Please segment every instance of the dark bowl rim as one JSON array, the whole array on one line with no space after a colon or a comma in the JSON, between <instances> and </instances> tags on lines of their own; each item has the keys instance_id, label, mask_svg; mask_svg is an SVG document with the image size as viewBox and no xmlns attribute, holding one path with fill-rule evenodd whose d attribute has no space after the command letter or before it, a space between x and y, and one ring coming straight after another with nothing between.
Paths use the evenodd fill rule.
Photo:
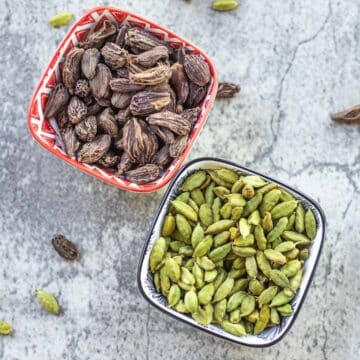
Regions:
<instances>
[{"instance_id":1,"label":"dark bowl rim","mask_svg":"<svg viewBox=\"0 0 360 360\"><path fill-rule=\"evenodd\" d=\"M171 181L163 197L152 222L142 250L137 269L137 284L141 294L149 303L162 312L196 329L201 330L211 335L239 345L255 348L263 348L272 346L280 341L286 335L293 325L300 311L312 282L319 260L322 250L325 237L326 223L326 218L324 213L318 202L314 200L309 196L298 190L292 186L286 184L271 177L228 160L214 157L201 157L192 160L183 165ZM249 344L234 340L220 334L215 333L209 329L198 326L181 318L175 314L169 312L162 308L159 304L148 297L143 287L141 279L141 269L143 264L146 251L149 245L152 233L160 215L160 212L163 207L177 180L184 171L193 164L203 161L212 161L222 163L239 168L269 180L285 187L299 194L313 205L319 213L323 224L323 231L318 252L309 280L308 284L304 290L304 293L300 300L296 312L292 315L292 319L288 327L285 332L270 342L262 344Z\"/></svg>"}]
</instances>

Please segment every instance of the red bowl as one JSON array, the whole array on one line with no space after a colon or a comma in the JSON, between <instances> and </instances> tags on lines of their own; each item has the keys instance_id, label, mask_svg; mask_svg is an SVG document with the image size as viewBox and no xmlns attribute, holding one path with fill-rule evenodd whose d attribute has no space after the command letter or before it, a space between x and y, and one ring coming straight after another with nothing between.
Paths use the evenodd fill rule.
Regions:
<instances>
[{"instance_id":1,"label":"red bowl","mask_svg":"<svg viewBox=\"0 0 360 360\"><path fill-rule=\"evenodd\" d=\"M34 139L54 155L86 173L96 177L107 183L128 191L139 192L150 192L155 191L166 185L176 174L189 153L205 122L216 97L218 81L216 69L212 61L202 50L173 32L145 18L127 11L112 7L103 6L94 8L85 13L70 29L55 52L41 77L32 97L28 112L27 121L30 132ZM201 55L209 65L211 74L211 80L207 94L200 105L201 110L197 121L190 135L186 149L180 157L175 159L163 173L161 177L152 183L142 185L133 183L123 179L115 177L109 170L80 162L70 157L60 148L55 144L55 137L57 128L55 119L48 119L43 116L48 97L60 77L60 68L67 52L100 26L107 19L122 24L126 23L134 27L144 28L165 41L175 48L185 45L190 52Z\"/></svg>"}]
</instances>

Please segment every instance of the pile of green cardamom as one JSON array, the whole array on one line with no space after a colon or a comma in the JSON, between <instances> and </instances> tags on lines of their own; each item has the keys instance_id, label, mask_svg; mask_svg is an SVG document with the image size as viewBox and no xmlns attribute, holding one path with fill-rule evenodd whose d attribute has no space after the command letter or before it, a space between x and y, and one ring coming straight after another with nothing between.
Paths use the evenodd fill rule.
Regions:
<instances>
[{"instance_id":1,"label":"pile of green cardamom","mask_svg":"<svg viewBox=\"0 0 360 360\"><path fill-rule=\"evenodd\" d=\"M195 321L201 324L218 324L226 331L237 336L244 336L248 334L258 334L269 327L278 325L283 317L292 315L291 301L294 297L301 283L304 261L309 257L309 248L316 235L317 227L316 220L310 208L306 210L300 202L277 184L267 182L258 176L241 174L228 168L221 168L216 170L200 170L192 174L184 181L179 195L173 200L163 223L161 236L155 243L150 254L149 265L156 289L167 298L168 306L180 313L190 314Z\"/></svg>"}]
</instances>

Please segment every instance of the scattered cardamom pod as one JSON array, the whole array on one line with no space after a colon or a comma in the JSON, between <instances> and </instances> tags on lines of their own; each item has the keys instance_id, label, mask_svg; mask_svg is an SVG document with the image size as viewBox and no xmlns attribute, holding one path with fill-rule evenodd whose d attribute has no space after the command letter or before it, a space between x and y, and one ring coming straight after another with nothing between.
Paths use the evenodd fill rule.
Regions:
<instances>
[{"instance_id":1,"label":"scattered cardamom pod","mask_svg":"<svg viewBox=\"0 0 360 360\"><path fill-rule=\"evenodd\" d=\"M360 105L355 105L346 110L334 113L331 114L331 118L332 120L337 122L351 124L355 124L360 123Z\"/></svg>"},{"instance_id":2,"label":"scattered cardamom pod","mask_svg":"<svg viewBox=\"0 0 360 360\"><path fill-rule=\"evenodd\" d=\"M54 248L58 253L59 255L67 260L73 261L78 259L80 255L75 245L64 236L60 234L57 234L53 236L52 240L52 244Z\"/></svg>"},{"instance_id":3,"label":"scattered cardamom pod","mask_svg":"<svg viewBox=\"0 0 360 360\"><path fill-rule=\"evenodd\" d=\"M13 332L13 327L9 324L7 322L1 321L0 322L0 335L11 335Z\"/></svg>"},{"instance_id":4,"label":"scattered cardamom pod","mask_svg":"<svg viewBox=\"0 0 360 360\"><path fill-rule=\"evenodd\" d=\"M218 11L231 11L237 8L239 5L238 1L234 0L217 0L212 3L212 9Z\"/></svg>"},{"instance_id":5,"label":"scattered cardamom pod","mask_svg":"<svg viewBox=\"0 0 360 360\"><path fill-rule=\"evenodd\" d=\"M49 19L49 24L53 27L58 27L66 25L70 23L74 17L72 13L68 12L61 12Z\"/></svg>"},{"instance_id":6,"label":"scattered cardamom pod","mask_svg":"<svg viewBox=\"0 0 360 360\"><path fill-rule=\"evenodd\" d=\"M269 327L281 325L281 318L292 314L291 303L301 285L304 262L308 257L312 239L316 237L317 223L312 211L277 184L272 184L257 176L243 174L228 168L220 168L213 170L198 170L188 176L180 187L178 195L171 203L161 228L161 236L155 243L151 251L149 267L154 279L154 288L168 300L168 305L176 311L187 314L200 324L217 324L226 331L237 336L244 336L248 333L259 334ZM172 155L172 143L161 149L166 163ZM299 233L287 228L291 220L293 229L298 216L296 229ZM140 176L149 176L145 170L139 170ZM157 159L157 153L153 159Z\"/></svg>"},{"instance_id":7,"label":"scattered cardamom pod","mask_svg":"<svg viewBox=\"0 0 360 360\"><path fill-rule=\"evenodd\" d=\"M240 92L240 86L236 84L225 82L220 82L218 86L217 94L216 97L219 98L233 98L236 93Z\"/></svg>"},{"instance_id":8,"label":"scattered cardamom pod","mask_svg":"<svg viewBox=\"0 0 360 360\"><path fill-rule=\"evenodd\" d=\"M59 315L60 311L60 307L56 298L51 294L42 290L36 290L35 293L38 299L38 300L42 306L46 311L55 315Z\"/></svg>"}]
</instances>

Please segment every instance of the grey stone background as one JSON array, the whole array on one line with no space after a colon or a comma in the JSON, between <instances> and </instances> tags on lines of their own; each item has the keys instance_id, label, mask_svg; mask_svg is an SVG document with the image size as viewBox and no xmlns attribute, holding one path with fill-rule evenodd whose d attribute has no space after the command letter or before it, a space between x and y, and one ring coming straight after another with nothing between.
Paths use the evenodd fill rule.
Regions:
<instances>
[{"instance_id":1,"label":"grey stone background","mask_svg":"<svg viewBox=\"0 0 360 360\"><path fill-rule=\"evenodd\" d=\"M67 29L51 29L47 23L48 18L60 11L69 10L79 16L88 8L109 2L90 0L43 0L0 0L0 319L10 322L16 330L12 337L0 337L0 359L7 359L232 359L359 359L359 279L360 161L359 140L360 128L331 123L328 113L360 102L360 3L356 0L271 0L243 0L236 12L220 14L210 10L210 0L194 0L189 4L181 0L113 1L114 5L137 12L174 30L197 44L213 57L221 79L239 82L242 87L241 94L233 100L217 102L189 158L209 155L228 159L269 174L298 188L318 200L325 212L328 222L326 241L315 277L301 312L292 329L282 341L271 348L253 349L234 345L173 321L147 304L141 297L136 284L136 267L146 234L164 192L142 195L120 191L73 169L44 150L31 139L25 122L28 102L43 69ZM83 257L79 263L69 264L60 259L49 244L52 234L62 232L79 245ZM44 313L34 298L34 290L37 286L58 295L65 314L58 318Z\"/></svg>"}]
</instances>

